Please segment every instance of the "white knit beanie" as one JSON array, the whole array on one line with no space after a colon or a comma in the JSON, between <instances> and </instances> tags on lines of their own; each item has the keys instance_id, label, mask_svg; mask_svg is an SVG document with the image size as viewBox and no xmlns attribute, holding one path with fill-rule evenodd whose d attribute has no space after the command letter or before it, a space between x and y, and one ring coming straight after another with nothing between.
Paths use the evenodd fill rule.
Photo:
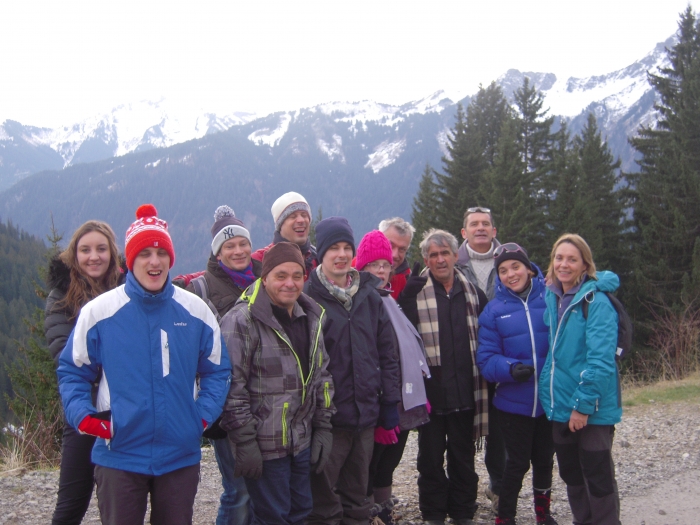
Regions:
<instances>
[{"instance_id":1,"label":"white knit beanie","mask_svg":"<svg viewBox=\"0 0 700 525\"><path fill-rule=\"evenodd\" d=\"M273 204L271 209L276 231L280 231L281 226L285 219L294 212L301 210L308 212L310 219L311 217L311 211L307 201L301 194L294 192L288 192L278 198Z\"/></svg>"}]
</instances>

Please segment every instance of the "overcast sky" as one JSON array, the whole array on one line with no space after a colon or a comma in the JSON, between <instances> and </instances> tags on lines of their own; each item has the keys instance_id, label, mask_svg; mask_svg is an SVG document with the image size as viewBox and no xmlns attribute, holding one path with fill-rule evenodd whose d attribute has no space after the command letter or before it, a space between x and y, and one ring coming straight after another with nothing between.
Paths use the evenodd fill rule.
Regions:
<instances>
[{"instance_id":1,"label":"overcast sky","mask_svg":"<svg viewBox=\"0 0 700 525\"><path fill-rule=\"evenodd\" d=\"M247 110L262 112L308 106L324 102L370 99L395 105L422 98L439 89L468 95L513 67L522 71L554 72L559 78L609 73L641 58L676 31L679 15L688 5L687 0L509 0L478 2L474 0L389 1L381 0L199 0L190 2L143 0L6 0L0 6L0 121L10 118L26 124L48 126L68 124L125 102L164 97L182 103L220 111Z\"/></svg>"}]
</instances>

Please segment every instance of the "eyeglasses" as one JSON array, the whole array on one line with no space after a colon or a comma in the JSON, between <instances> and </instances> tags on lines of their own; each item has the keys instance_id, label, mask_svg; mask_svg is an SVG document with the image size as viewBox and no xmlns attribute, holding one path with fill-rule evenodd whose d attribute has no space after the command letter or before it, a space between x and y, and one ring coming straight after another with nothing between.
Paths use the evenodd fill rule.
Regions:
<instances>
[{"instance_id":1,"label":"eyeglasses","mask_svg":"<svg viewBox=\"0 0 700 525\"><path fill-rule=\"evenodd\" d=\"M376 262L372 262L365 265L373 270L385 270L390 271L391 269L391 264L389 263L384 263L380 264Z\"/></svg>"},{"instance_id":2,"label":"eyeglasses","mask_svg":"<svg viewBox=\"0 0 700 525\"><path fill-rule=\"evenodd\" d=\"M509 242L509 243L502 244L494 249L494 258L498 257L505 252L509 253L522 252L527 258L527 253L524 248L521 247L516 243Z\"/></svg>"},{"instance_id":3,"label":"eyeglasses","mask_svg":"<svg viewBox=\"0 0 700 525\"><path fill-rule=\"evenodd\" d=\"M489 208L481 207L471 207L467 209L467 213L491 213L491 211Z\"/></svg>"}]
</instances>

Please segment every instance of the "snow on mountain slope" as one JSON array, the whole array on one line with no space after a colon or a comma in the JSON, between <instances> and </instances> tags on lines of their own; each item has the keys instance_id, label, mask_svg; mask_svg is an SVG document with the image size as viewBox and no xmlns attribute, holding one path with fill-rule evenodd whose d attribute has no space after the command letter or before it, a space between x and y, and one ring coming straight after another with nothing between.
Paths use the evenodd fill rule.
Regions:
<instances>
[{"instance_id":1,"label":"snow on mountain slope","mask_svg":"<svg viewBox=\"0 0 700 525\"><path fill-rule=\"evenodd\" d=\"M28 131L21 137L29 144L48 146L62 156L66 166L72 163L76 154L86 141L97 140L110 148L113 156L120 156L136 150L165 147L204 136L208 133L224 130L236 125L246 124L257 116L252 113L234 112L220 116L207 112L196 106L185 107L177 106L165 99L156 101L143 101L121 105L115 108L110 112L95 116L74 124L53 129L26 127Z\"/></svg>"},{"instance_id":2,"label":"snow on mountain slope","mask_svg":"<svg viewBox=\"0 0 700 525\"><path fill-rule=\"evenodd\" d=\"M462 93L438 91L422 99L397 106L367 100L356 102L332 102L267 116L256 121L257 115L243 112L210 112L197 105L177 103L170 100L144 101L121 105L108 112L71 125L53 129L37 128L7 121L0 126L0 145L23 141L32 148L45 148L44 157L48 159L53 149L63 160L64 167L77 162L89 162L142 150L165 147L252 122L247 138L257 146L278 147L295 123L313 122L315 147L331 160L338 159L345 163L343 138L347 129L353 137L376 130L368 140L362 139L362 148L368 150L364 167L376 172L389 165L406 151L403 123L417 115L448 112L453 115L458 99L468 103ZM647 72L656 71L667 63L666 49L675 45L674 35L642 59L625 68L608 74L583 78L558 79L554 73L509 71L497 80L509 101L527 75L533 85L544 94L549 114L573 119L585 111L595 110L601 129L609 130L626 119L625 128L632 133L639 122L652 123L656 116L649 100L651 88L647 79ZM435 131L436 140L444 154L449 126ZM12 177L22 177L33 171L30 166L23 166L14 160ZM632 108L640 114L636 118L629 117ZM46 163L42 169L50 169Z\"/></svg>"}]
</instances>

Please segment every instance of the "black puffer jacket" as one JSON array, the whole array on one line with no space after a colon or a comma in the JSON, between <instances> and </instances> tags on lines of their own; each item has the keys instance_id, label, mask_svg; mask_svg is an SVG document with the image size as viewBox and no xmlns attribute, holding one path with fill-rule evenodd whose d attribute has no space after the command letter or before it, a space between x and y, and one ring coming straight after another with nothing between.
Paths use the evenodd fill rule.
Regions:
<instances>
[{"instance_id":1,"label":"black puffer jacket","mask_svg":"<svg viewBox=\"0 0 700 525\"><path fill-rule=\"evenodd\" d=\"M203 276L207 280L208 294L208 298L216 309L220 318L223 318L228 311L232 309L244 290L238 287L231 278L220 266L216 257L212 255L209 259L207 265L207 269ZM260 277L262 270L262 262L252 259L254 277ZM195 294L197 292L191 280L185 289Z\"/></svg>"},{"instance_id":2,"label":"black puffer jacket","mask_svg":"<svg viewBox=\"0 0 700 525\"><path fill-rule=\"evenodd\" d=\"M44 329L48 347L56 366L58 366L58 360L68 338L75 325L76 318L71 318L72 314L66 306L56 304L66 296L70 282L70 271L57 255L50 261L47 281L50 291L46 301L45 312Z\"/></svg>"},{"instance_id":3,"label":"black puffer jacket","mask_svg":"<svg viewBox=\"0 0 700 525\"><path fill-rule=\"evenodd\" d=\"M78 315L74 316L67 306L58 304L65 296L70 284L70 270L62 261L57 254L50 260L47 281L50 292L46 301L44 327L45 335L49 350L57 367L59 357L75 325ZM124 261L120 260L124 274L120 280L120 284L124 282L126 271Z\"/></svg>"},{"instance_id":4,"label":"black puffer jacket","mask_svg":"<svg viewBox=\"0 0 700 525\"><path fill-rule=\"evenodd\" d=\"M400 389L400 373L396 338L389 318L376 287L377 278L365 272L360 272L361 279L359 289L353 298L352 310L348 312L340 302L332 296L321 282L316 271L312 271L305 285L305 292L325 308L326 316L323 326L325 347L330 359L328 369L334 381L335 393L333 400L337 410L331 420L333 426L348 429L361 429L377 426L380 404L395 405L401 400Z\"/></svg>"}]
</instances>

